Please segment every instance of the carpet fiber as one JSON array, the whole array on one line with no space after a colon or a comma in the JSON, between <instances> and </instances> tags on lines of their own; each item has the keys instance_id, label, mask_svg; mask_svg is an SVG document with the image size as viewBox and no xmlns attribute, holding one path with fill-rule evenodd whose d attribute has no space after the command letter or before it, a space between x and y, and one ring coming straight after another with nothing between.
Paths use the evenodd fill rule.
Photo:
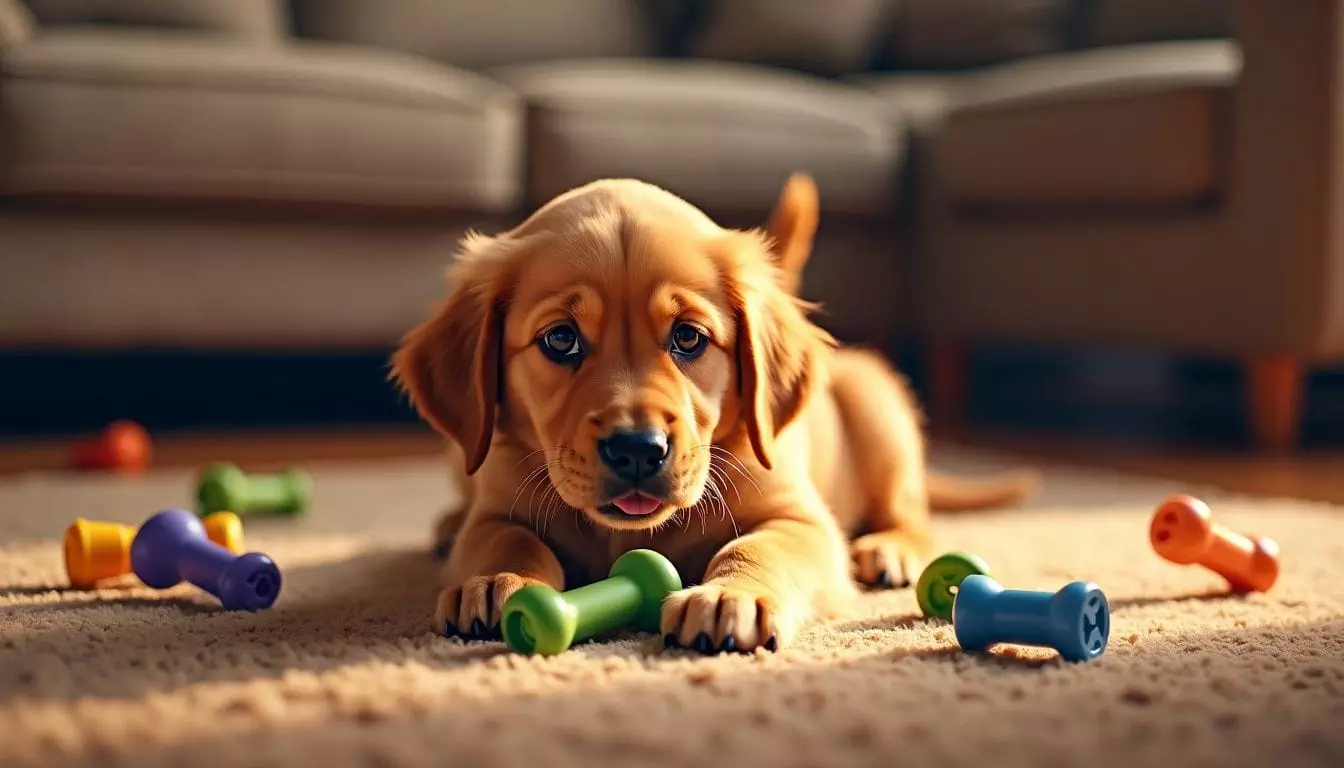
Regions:
<instances>
[{"instance_id":1,"label":"carpet fiber","mask_svg":"<svg viewBox=\"0 0 1344 768\"><path fill-rule=\"evenodd\" d=\"M435 460L315 465L316 506L305 519L248 522L248 545L271 554L284 569L285 587L275 608L256 614L225 614L189 586L162 592L133 587L86 592L66 590L58 540L74 516L135 522L162 507L188 504L192 474L164 469L139 480L43 473L0 480L0 765L248 766L286 763L328 766L883 766L1137 766L1149 759L1171 766L1343 765L1344 740L1344 510L1288 500L1234 498L1197 488L1226 525L1275 537L1285 561L1280 583L1267 595L1231 598L1211 573L1164 563L1147 546L1147 522L1153 506L1179 485L1062 468L1047 468L1045 493L1024 509L943 517L937 527L938 546L977 551L1007 586L1053 591L1071 579L1093 579L1106 590L1114 609L1110 648L1096 662L1068 666L1043 649L1004 648L980 657L959 652L950 625L919 619L911 591L866 595L847 617L808 629L796 645L779 653L707 658L663 651L657 638L631 634L546 659L509 655L500 644L446 641L428 632L435 568L424 549L431 518L451 493ZM1005 459L941 447L933 455L942 467L979 470L1006 464Z\"/></svg>"}]
</instances>

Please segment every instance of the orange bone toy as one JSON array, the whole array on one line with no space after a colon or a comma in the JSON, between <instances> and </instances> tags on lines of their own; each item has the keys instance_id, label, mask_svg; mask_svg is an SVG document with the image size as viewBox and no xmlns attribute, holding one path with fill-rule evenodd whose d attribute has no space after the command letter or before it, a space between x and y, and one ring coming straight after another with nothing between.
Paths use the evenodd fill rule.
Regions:
<instances>
[{"instance_id":1,"label":"orange bone toy","mask_svg":"<svg viewBox=\"0 0 1344 768\"><path fill-rule=\"evenodd\" d=\"M1279 547L1273 539L1247 537L1212 521L1209 508L1202 500L1186 495L1176 495L1167 499L1157 508L1150 525L1150 541L1157 554L1173 563L1202 565L1226 579L1237 592L1268 591L1276 581L1279 573Z\"/></svg>"}]
</instances>

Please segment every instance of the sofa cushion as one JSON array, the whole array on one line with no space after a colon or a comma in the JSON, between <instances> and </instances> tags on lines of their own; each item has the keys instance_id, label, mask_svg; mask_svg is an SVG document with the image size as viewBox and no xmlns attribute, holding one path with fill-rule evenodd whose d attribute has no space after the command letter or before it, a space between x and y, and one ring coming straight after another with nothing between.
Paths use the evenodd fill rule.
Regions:
<instances>
[{"instance_id":1,"label":"sofa cushion","mask_svg":"<svg viewBox=\"0 0 1344 768\"><path fill-rule=\"evenodd\" d=\"M892 203L902 152L900 123L890 120L881 101L859 89L784 70L718 61L560 61L498 70L491 74L519 91L530 105L528 193L537 201L599 177L636 176L665 187L709 209L765 213L774 203L783 182L792 171L806 171L814 174L827 210L881 215Z\"/></svg>"},{"instance_id":2,"label":"sofa cushion","mask_svg":"<svg viewBox=\"0 0 1344 768\"><path fill-rule=\"evenodd\" d=\"M218 198L493 210L511 205L519 192L522 112L519 100L506 88L480 76L388 52L324 45L254 47L191 34L75 30L39 36L0 55L0 121L8 151L0 157L0 192L127 195L178 198Z\"/></svg>"},{"instance_id":3,"label":"sofa cushion","mask_svg":"<svg viewBox=\"0 0 1344 768\"><path fill-rule=\"evenodd\" d=\"M471 69L555 58L602 56L653 56L658 45L657 32L640 0L391 0L293 0L295 31L303 37L368 45L417 54Z\"/></svg>"},{"instance_id":4,"label":"sofa cushion","mask_svg":"<svg viewBox=\"0 0 1344 768\"><path fill-rule=\"evenodd\" d=\"M900 0L887 57L895 69L959 69L995 64L1014 59L1058 51L1066 49L1069 0Z\"/></svg>"},{"instance_id":5,"label":"sofa cushion","mask_svg":"<svg viewBox=\"0 0 1344 768\"><path fill-rule=\"evenodd\" d=\"M884 102L895 119L902 121L910 130L925 133L935 130L956 101L958 90L965 78L955 74L946 75L915 73L872 73L851 77L848 81L871 92Z\"/></svg>"},{"instance_id":6,"label":"sofa cushion","mask_svg":"<svg viewBox=\"0 0 1344 768\"><path fill-rule=\"evenodd\" d=\"M243 38L274 40L281 38L288 29L288 15L284 0L25 0L40 24L47 25L122 25L181 28L213 31Z\"/></svg>"},{"instance_id":7,"label":"sofa cushion","mask_svg":"<svg viewBox=\"0 0 1344 768\"><path fill-rule=\"evenodd\" d=\"M690 52L694 56L719 60L771 64L824 75L844 74L862 69L870 63L881 29L893 7L893 0L828 0L824 3L781 2L777 0L708 0L705 19L696 33Z\"/></svg>"},{"instance_id":8,"label":"sofa cushion","mask_svg":"<svg viewBox=\"0 0 1344 768\"><path fill-rule=\"evenodd\" d=\"M1233 0L1076 0L1077 45L1095 47L1183 39L1228 38L1233 34Z\"/></svg>"},{"instance_id":9,"label":"sofa cushion","mask_svg":"<svg viewBox=\"0 0 1344 768\"><path fill-rule=\"evenodd\" d=\"M1217 191L1230 88L1239 72L1239 54L1231 43L1213 42L1159 43L1058 55L1007 65L968 79L957 88L957 104L947 117L937 144L941 179L952 196L963 203L1001 206L1046 203L1164 203L1196 201Z\"/></svg>"}]
</instances>

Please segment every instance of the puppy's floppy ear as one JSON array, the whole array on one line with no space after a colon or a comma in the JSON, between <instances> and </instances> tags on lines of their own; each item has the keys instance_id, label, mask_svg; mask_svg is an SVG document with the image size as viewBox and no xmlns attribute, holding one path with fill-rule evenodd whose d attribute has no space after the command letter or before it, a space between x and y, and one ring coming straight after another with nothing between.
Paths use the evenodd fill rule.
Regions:
<instances>
[{"instance_id":1,"label":"puppy's floppy ear","mask_svg":"<svg viewBox=\"0 0 1344 768\"><path fill-rule=\"evenodd\" d=\"M393 358L391 375L409 395L420 416L442 434L457 442L464 450L467 474L473 474L485 460L493 434L502 378L502 338L504 315L503 275L500 260L488 253L497 241L474 234L467 237L449 278L454 282L450 294L432 317L408 333Z\"/></svg>"},{"instance_id":2,"label":"puppy's floppy ear","mask_svg":"<svg viewBox=\"0 0 1344 768\"><path fill-rule=\"evenodd\" d=\"M767 469L773 468L773 447L776 436L799 415L814 390L823 384L824 358L836 342L826 331L811 322L807 315L810 305L791 294L781 282L780 268L759 258L767 239L752 232L747 245L739 244L732 247L742 253L728 269L728 296L737 320L736 356L740 398L749 438L758 461Z\"/></svg>"},{"instance_id":3,"label":"puppy's floppy ear","mask_svg":"<svg viewBox=\"0 0 1344 768\"><path fill-rule=\"evenodd\" d=\"M811 254L819 218L819 194L815 183L811 176L803 173L796 173L788 177L766 227L771 243L770 251L780 271L780 277L786 290L795 293L802 279L802 272Z\"/></svg>"}]
</instances>

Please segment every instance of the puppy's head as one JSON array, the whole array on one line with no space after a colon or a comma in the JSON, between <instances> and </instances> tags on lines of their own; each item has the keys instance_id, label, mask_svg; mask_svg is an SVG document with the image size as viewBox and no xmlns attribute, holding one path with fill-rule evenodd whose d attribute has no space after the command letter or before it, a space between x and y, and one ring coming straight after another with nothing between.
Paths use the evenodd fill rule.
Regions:
<instances>
[{"instance_id":1,"label":"puppy's head","mask_svg":"<svg viewBox=\"0 0 1344 768\"><path fill-rule=\"evenodd\" d=\"M704 498L716 462L751 461L772 467L775 436L797 416L816 381L820 359L833 340L806 317L807 306L792 295L815 228L815 193L805 176L790 180L766 231L723 230L692 205L656 187L627 179L596 182L557 197L517 228L498 237L468 236L451 271L452 290L439 311L405 337L392 368L424 419L463 447L468 474L486 462L496 431L544 462L544 473L563 501L602 525L618 529L654 528ZM500 471L526 474L525 466L500 466ZM728 455L733 444L749 455Z\"/></svg>"}]
</instances>

